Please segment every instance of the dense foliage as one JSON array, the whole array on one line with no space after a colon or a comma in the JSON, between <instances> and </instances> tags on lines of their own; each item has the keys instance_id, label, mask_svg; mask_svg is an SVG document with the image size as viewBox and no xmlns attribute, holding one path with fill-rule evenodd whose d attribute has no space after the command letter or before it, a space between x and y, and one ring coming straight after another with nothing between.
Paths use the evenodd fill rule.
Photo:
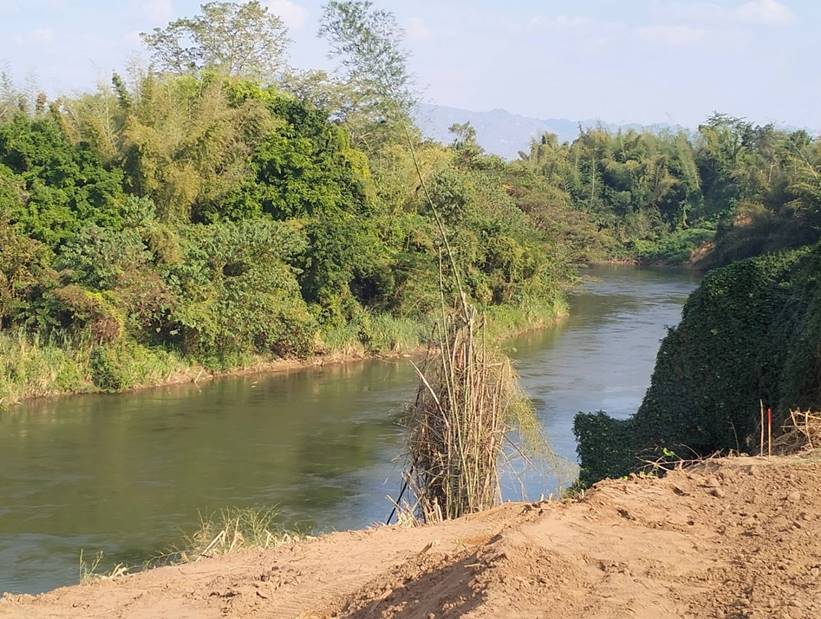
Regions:
<instances>
[{"instance_id":1,"label":"dense foliage","mask_svg":"<svg viewBox=\"0 0 821 619\"><path fill-rule=\"evenodd\" d=\"M616 258L680 263L715 236L715 249L705 254L713 264L818 240L821 225L821 142L802 132L785 132L722 116L710 118L697 135L586 130L573 143L561 144L550 134L535 141L520 161L510 163L484 153L470 124L454 124L452 145L423 141L410 119L416 97L400 30L392 14L374 7L370 0L332 0L323 9L320 31L339 67L331 74L287 69L287 31L265 2L208 2L195 17L178 19L143 36L155 66L89 94L52 100L18 93L0 77L0 403L33 394L96 388L114 390L162 379L191 367L229 368L263 358L340 351L377 352L418 347L429 317L441 304L440 282L452 282L439 225L443 225L466 291L502 333L553 318L575 263Z\"/></svg>"},{"instance_id":2,"label":"dense foliage","mask_svg":"<svg viewBox=\"0 0 821 619\"><path fill-rule=\"evenodd\" d=\"M638 468L645 462L666 456L677 457L705 456L719 450L752 450L757 442L760 400L775 410L776 422L792 408L818 409L821 405L821 244L813 248L769 255L743 261L711 272L685 305L682 322L669 333L661 347L649 390L637 414L628 420L615 420L602 413L577 415L575 425L582 468L580 480L587 485L605 477L618 477Z\"/></svg>"},{"instance_id":3,"label":"dense foliage","mask_svg":"<svg viewBox=\"0 0 821 619\"><path fill-rule=\"evenodd\" d=\"M551 133L532 143L529 153L522 153L519 164L544 176L554 189L554 197L588 213L611 242L611 253L633 257L643 262L685 262L694 251L715 237L715 244L702 266L714 266L774 250L811 244L821 236L821 140L812 138L804 131L781 131L771 125L757 126L743 120L716 114L699 127L697 135L627 131L613 133L600 129L585 129L573 143L560 144Z\"/></svg>"},{"instance_id":4,"label":"dense foliage","mask_svg":"<svg viewBox=\"0 0 821 619\"><path fill-rule=\"evenodd\" d=\"M450 268L441 262L442 241L403 133L370 158L350 145L345 126L329 120L329 113L278 88L206 70L198 75L145 74L129 89L116 75L110 89L16 113L0 126L0 323L5 332L19 332L83 352L80 371L100 389L117 390L146 379L146 372L130 373L129 361L160 353L218 369L244 364L254 356L301 356L353 345L376 351L418 344L424 321L440 303L439 279ZM483 307L545 307L545 320L558 306L574 251L535 226L509 185L518 181L501 161L480 154L466 162L456 149L413 139L425 182L454 247L469 292Z\"/></svg>"}]
</instances>

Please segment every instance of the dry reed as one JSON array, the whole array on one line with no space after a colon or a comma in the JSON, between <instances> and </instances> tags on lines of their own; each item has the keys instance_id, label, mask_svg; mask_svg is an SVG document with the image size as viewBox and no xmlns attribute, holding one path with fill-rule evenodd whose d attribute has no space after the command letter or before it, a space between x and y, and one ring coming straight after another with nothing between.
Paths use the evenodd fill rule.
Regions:
<instances>
[{"instance_id":1,"label":"dry reed","mask_svg":"<svg viewBox=\"0 0 821 619\"><path fill-rule=\"evenodd\" d=\"M500 499L498 466L506 436L515 418L514 412L524 400L510 361L485 342L484 325L473 307L469 306L462 311L444 313L440 324L436 347L429 350L426 360L417 370L421 381L407 420L409 460L409 486L416 496L418 513L426 523L454 518L491 507Z\"/></svg>"},{"instance_id":2,"label":"dry reed","mask_svg":"<svg viewBox=\"0 0 821 619\"><path fill-rule=\"evenodd\" d=\"M406 421L409 467L406 474L406 484L416 496L416 509L400 507L401 495L395 506L407 516L419 516L425 522L435 522L490 508L500 501L499 464L505 439L514 425L518 425L526 443L537 443L541 433L532 408L522 393L510 361L493 346L488 346L485 335L485 322L469 302L462 283L458 261L449 242L446 227L430 195L415 152L412 136L406 127L406 137L423 195L434 215L444 251L440 255L441 317L421 367L414 365L420 378L417 394ZM450 287L445 284L445 263L449 268ZM451 303L446 300L450 290L456 293Z\"/></svg>"},{"instance_id":3,"label":"dry reed","mask_svg":"<svg viewBox=\"0 0 821 619\"><path fill-rule=\"evenodd\" d=\"M794 453L809 449L821 448L821 412L791 410L789 418L782 427L780 435L773 441L772 447L775 452L781 454Z\"/></svg>"}]
</instances>

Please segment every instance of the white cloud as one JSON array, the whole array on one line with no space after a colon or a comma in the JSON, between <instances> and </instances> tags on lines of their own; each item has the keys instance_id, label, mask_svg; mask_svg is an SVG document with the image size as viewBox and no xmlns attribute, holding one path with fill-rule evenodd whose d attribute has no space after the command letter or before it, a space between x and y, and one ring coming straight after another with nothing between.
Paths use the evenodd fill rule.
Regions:
<instances>
[{"instance_id":1,"label":"white cloud","mask_svg":"<svg viewBox=\"0 0 821 619\"><path fill-rule=\"evenodd\" d=\"M36 44L44 44L51 43L54 39L54 31L50 28L36 28L36 29L17 35L14 38L15 42L19 44L33 43Z\"/></svg>"},{"instance_id":2,"label":"white cloud","mask_svg":"<svg viewBox=\"0 0 821 619\"><path fill-rule=\"evenodd\" d=\"M638 29L639 35L644 39L648 41L675 46L686 46L695 44L704 40L706 33L703 29L690 27L683 25L660 25L643 27Z\"/></svg>"},{"instance_id":3,"label":"white cloud","mask_svg":"<svg viewBox=\"0 0 821 619\"><path fill-rule=\"evenodd\" d=\"M308 12L306 8L290 0L266 0L264 3L269 9L273 13L281 18L289 28L296 30L302 27L307 20Z\"/></svg>"},{"instance_id":4,"label":"white cloud","mask_svg":"<svg viewBox=\"0 0 821 619\"><path fill-rule=\"evenodd\" d=\"M413 17L408 20L406 30L407 35L410 40L425 40L430 39L432 34L425 21L421 18Z\"/></svg>"},{"instance_id":5,"label":"white cloud","mask_svg":"<svg viewBox=\"0 0 821 619\"><path fill-rule=\"evenodd\" d=\"M775 0L751 0L744 3L737 8L735 12L739 19L754 23L769 25L782 25L791 23L795 20L795 16L787 6Z\"/></svg>"},{"instance_id":6,"label":"white cloud","mask_svg":"<svg viewBox=\"0 0 821 619\"><path fill-rule=\"evenodd\" d=\"M537 15L529 20L528 25L528 30L568 30L577 28L588 25L590 21L587 17L579 16L558 15L554 16Z\"/></svg>"},{"instance_id":7,"label":"white cloud","mask_svg":"<svg viewBox=\"0 0 821 619\"><path fill-rule=\"evenodd\" d=\"M795 17L792 11L784 3L777 0L746 0L742 2L736 2L733 6L723 5L716 2L706 1L670 2L658 0L653 0L650 5L650 9L656 18L674 21L685 21L698 26L710 25L715 26L723 26L740 23L770 25L786 25L795 21Z\"/></svg>"}]
</instances>

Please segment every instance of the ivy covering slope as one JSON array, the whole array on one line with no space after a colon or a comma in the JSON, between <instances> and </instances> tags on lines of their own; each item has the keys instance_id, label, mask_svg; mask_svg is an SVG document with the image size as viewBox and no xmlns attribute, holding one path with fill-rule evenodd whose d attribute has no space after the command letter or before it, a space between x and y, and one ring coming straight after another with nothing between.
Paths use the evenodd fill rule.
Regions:
<instances>
[{"instance_id":1,"label":"ivy covering slope","mask_svg":"<svg viewBox=\"0 0 821 619\"><path fill-rule=\"evenodd\" d=\"M574 425L582 467L580 481L587 485L606 477L619 477L639 468L645 462L673 453L681 457L704 456L719 450L752 450L757 448L760 401L773 408L777 420L783 418L791 408L821 408L821 244L812 248L768 255L742 261L709 273L684 307L682 322L671 330L662 343L649 389L638 412L628 420L615 420L604 413L578 414Z\"/></svg>"}]
</instances>

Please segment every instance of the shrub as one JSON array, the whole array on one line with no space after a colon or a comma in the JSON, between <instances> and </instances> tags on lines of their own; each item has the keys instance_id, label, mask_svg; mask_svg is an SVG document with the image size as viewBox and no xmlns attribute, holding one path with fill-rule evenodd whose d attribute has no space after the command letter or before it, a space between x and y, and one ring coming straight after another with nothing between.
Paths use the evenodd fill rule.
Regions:
<instances>
[{"instance_id":1,"label":"shrub","mask_svg":"<svg viewBox=\"0 0 821 619\"><path fill-rule=\"evenodd\" d=\"M146 347L130 341L125 340L116 343L97 345L92 349L89 361L89 366L93 384L102 391L115 392L160 382L176 371L184 369L186 365L178 356L163 349Z\"/></svg>"},{"instance_id":2,"label":"shrub","mask_svg":"<svg viewBox=\"0 0 821 619\"><path fill-rule=\"evenodd\" d=\"M687 263L696 249L703 244L711 240L715 234L714 230L707 228L690 228L666 234L651 240L636 239L632 244L632 252L641 263L650 264L670 264L674 265Z\"/></svg>"},{"instance_id":3,"label":"shrub","mask_svg":"<svg viewBox=\"0 0 821 619\"><path fill-rule=\"evenodd\" d=\"M200 358L229 358L257 352L304 355L309 351L315 330L314 320L301 296L294 269L287 264L304 246L304 237L293 227L266 219L252 220L183 228L184 260L168 268L166 278L178 303L171 312L169 336L177 336L185 351Z\"/></svg>"},{"instance_id":4,"label":"shrub","mask_svg":"<svg viewBox=\"0 0 821 619\"><path fill-rule=\"evenodd\" d=\"M0 124L0 164L15 175L23 189L24 200L13 201L6 215L26 234L54 248L73 237L82 226L92 223L119 228L123 224L117 209L123 199L121 170L106 170L98 156L86 145L72 145L54 122L47 117L29 118L19 114L9 122Z\"/></svg>"}]
</instances>

